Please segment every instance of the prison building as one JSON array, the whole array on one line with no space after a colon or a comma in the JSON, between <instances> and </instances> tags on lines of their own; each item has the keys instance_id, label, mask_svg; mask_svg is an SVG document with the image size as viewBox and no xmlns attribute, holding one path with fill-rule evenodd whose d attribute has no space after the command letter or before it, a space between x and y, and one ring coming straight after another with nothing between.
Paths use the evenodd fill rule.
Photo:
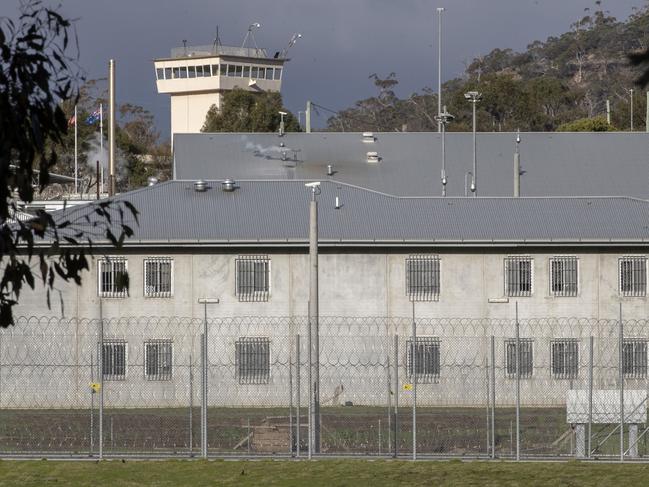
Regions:
<instances>
[{"instance_id":1,"label":"prison building","mask_svg":"<svg viewBox=\"0 0 649 487\"><path fill-rule=\"evenodd\" d=\"M628 197L406 197L387 194L336 181L323 181L319 196L319 287L323 366L322 396L360 404L380 404L385 400L386 360L400 364L402 377L408 377L408 339L413 315L420 325L417 339L426 385L420 394L421 405L472 405L479 399L467 391L484 384L483 359L487 357L489 336L498 336L498 365L511 376L511 343L516 305L521 322L550 319L524 331L524 374L534 370L524 390L529 404L547 406L564 404L566 391L584 379L588 336L596 335L608 361L615 357L616 338L611 330L623 302L625 319L639 321L647 319L647 257L649 253L649 201ZM105 371L112 381L106 392L110 405L127 407L144 406L155 396L162 406L178 406L188 400L187 364L199 356L201 324L206 312L211 323L209 361L222 371L212 376L221 389L235 392L213 397L214 405L258 405L261 394L265 405L286 404L296 335L305 336L308 295L308 210L311 193L304 180L255 180L173 180L114 197L116 202L128 201L140 211L140 222L127 221L136 231L120 251L96 240L96 253L82 286L59 283L48 309L44 288L23 292L15 315L67 319L67 325L27 355L23 372L45 359L38 352L53 347L72 361L83 360L82 368L59 369L74 374L53 381L46 373L33 394L46 393L52 407L64 407L76 400L62 384L75 384L81 391L88 378L91 352L97 357L97 323L105 319ZM95 202L54 213L57 220L96 221ZM26 327L27 335L3 341L18 353L31 347L40 327ZM640 357L647 340L645 326L638 333L638 380L642 381L647 360ZM0 366L4 391L11 390L13 382L22 380L19 370ZM509 375L502 373L501 404L511 404L514 396ZM219 299L207 309L198 299L206 297ZM361 364L344 379L346 363ZM534 388L532 379L545 381L543 388ZM601 381L615 381L615 369ZM1 395L5 400L16 401L18 395ZM393 335L401 336L398 346L393 345Z\"/></svg>"}]
</instances>

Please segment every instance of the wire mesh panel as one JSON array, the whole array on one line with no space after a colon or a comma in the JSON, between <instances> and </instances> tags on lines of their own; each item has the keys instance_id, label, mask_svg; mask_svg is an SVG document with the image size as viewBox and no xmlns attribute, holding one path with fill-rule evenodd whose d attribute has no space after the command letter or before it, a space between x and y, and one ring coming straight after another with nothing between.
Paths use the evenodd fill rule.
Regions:
<instances>
[{"instance_id":1,"label":"wire mesh panel","mask_svg":"<svg viewBox=\"0 0 649 487\"><path fill-rule=\"evenodd\" d=\"M241 317L210 320L208 324L208 413L207 436L210 455L290 455L294 449L292 425L294 411L291 407L295 353L293 329L297 326L292 318Z\"/></svg>"},{"instance_id":2,"label":"wire mesh panel","mask_svg":"<svg viewBox=\"0 0 649 487\"><path fill-rule=\"evenodd\" d=\"M91 405L91 356L95 349L87 348L79 351L78 344L94 336L93 322L88 320L36 318L17 318L15 326L0 330L0 452L7 454L24 453L90 453L93 448Z\"/></svg>"},{"instance_id":3,"label":"wire mesh panel","mask_svg":"<svg viewBox=\"0 0 649 487\"><path fill-rule=\"evenodd\" d=\"M200 328L200 320L176 318L162 318L148 317L103 320L103 361L104 385L103 445L105 454L130 454L189 455L196 450L200 443L199 430L196 425L200 417L198 410L200 387L198 332Z\"/></svg>"}]
</instances>

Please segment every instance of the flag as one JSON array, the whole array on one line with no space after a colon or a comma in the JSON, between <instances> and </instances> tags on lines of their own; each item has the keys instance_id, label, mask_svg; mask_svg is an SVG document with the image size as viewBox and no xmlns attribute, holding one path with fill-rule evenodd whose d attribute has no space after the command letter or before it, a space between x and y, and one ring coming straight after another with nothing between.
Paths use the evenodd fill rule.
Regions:
<instances>
[{"instance_id":1,"label":"flag","mask_svg":"<svg viewBox=\"0 0 649 487\"><path fill-rule=\"evenodd\" d=\"M76 124L76 115L73 115L68 121L68 125L71 126Z\"/></svg>"},{"instance_id":2,"label":"flag","mask_svg":"<svg viewBox=\"0 0 649 487\"><path fill-rule=\"evenodd\" d=\"M91 125L97 122L100 118L100 110L96 110L90 114L86 119L86 124Z\"/></svg>"}]
</instances>

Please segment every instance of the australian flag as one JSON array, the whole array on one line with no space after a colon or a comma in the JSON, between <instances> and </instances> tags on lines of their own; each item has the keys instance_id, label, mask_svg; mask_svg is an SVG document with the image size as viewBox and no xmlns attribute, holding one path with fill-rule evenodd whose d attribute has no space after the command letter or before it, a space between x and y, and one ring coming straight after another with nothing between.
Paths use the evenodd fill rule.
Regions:
<instances>
[{"instance_id":1,"label":"australian flag","mask_svg":"<svg viewBox=\"0 0 649 487\"><path fill-rule=\"evenodd\" d=\"M100 110L96 110L90 114L86 119L86 124L91 125L99 121L100 117Z\"/></svg>"}]
</instances>

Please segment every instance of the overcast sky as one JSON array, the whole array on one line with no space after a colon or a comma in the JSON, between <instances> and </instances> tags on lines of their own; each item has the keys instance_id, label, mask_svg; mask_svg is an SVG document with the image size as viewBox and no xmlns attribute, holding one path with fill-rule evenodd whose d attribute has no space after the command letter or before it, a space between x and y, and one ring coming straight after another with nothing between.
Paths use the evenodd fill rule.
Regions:
<instances>
[{"instance_id":1,"label":"overcast sky","mask_svg":"<svg viewBox=\"0 0 649 487\"><path fill-rule=\"evenodd\" d=\"M263 25L256 33L257 44L272 53L285 47L294 32L300 32L304 36L290 51L291 60L284 71L282 91L286 106L295 113L303 108L307 99L336 110L375 93L369 75L375 72L383 77L394 70L400 82L397 92L405 96L426 86L435 87L437 82L437 6L446 8L443 19L443 80L461 75L466 62L497 47L522 50L532 41L565 32L572 22L582 17L586 7L594 8L594 0L227 0L61 0L63 14L75 19L80 43L80 61L89 79L107 77L108 58L115 58L117 65L117 101L142 105L153 113L163 137L169 138L169 97L156 93L152 59L168 56L170 48L180 46L185 38L189 45L212 43L217 24L223 45L240 45L250 22L259 22ZM620 20L629 16L634 6L644 5L644 0L603 0L602 7ZM0 0L0 16L15 17L19 0ZM318 125L323 125L327 116L324 112Z\"/></svg>"}]
</instances>

